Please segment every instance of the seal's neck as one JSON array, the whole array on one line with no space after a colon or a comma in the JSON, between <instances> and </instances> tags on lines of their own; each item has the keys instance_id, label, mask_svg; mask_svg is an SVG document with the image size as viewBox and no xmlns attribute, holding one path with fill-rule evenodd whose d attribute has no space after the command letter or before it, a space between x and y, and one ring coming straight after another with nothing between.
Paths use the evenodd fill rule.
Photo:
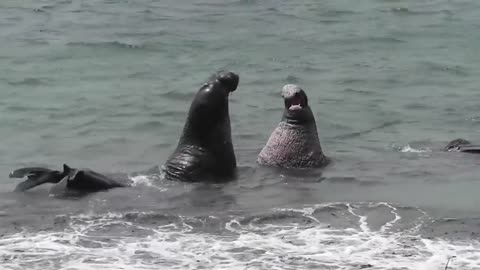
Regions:
<instances>
[{"instance_id":1,"label":"seal's neck","mask_svg":"<svg viewBox=\"0 0 480 270\"><path fill-rule=\"evenodd\" d=\"M197 145L207 149L210 148L232 142L228 101L226 98L224 104L215 108L199 108L195 106L197 105L193 103L189 113L178 145Z\"/></svg>"},{"instance_id":2,"label":"seal's neck","mask_svg":"<svg viewBox=\"0 0 480 270\"><path fill-rule=\"evenodd\" d=\"M307 126L313 125L316 126L315 118L309 106L306 107L300 110L294 110L284 109L284 111L282 117L282 121L292 125Z\"/></svg>"}]
</instances>

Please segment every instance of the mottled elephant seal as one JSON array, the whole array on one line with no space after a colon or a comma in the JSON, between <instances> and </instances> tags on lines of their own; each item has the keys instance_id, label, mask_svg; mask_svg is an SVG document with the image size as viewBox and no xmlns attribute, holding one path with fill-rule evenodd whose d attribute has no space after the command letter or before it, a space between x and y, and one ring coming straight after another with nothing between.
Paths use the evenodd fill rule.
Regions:
<instances>
[{"instance_id":1,"label":"mottled elephant seal","mask_svg":"<svg viewBox=\"0 0 480 270\"><path fill-rule=\"evenodd\" d=\"M323 153L320 143L317 130L315 118L309 105L307 96L304 90L298 86L293 84L288 84L283 87L282 94L284 101L284 109L282 119L270 136L266 144L261 151L256 161L262 165L269 165L284 168L320 168L325 166L330 163L330 159Z\"/></svg>"}]
</instances>

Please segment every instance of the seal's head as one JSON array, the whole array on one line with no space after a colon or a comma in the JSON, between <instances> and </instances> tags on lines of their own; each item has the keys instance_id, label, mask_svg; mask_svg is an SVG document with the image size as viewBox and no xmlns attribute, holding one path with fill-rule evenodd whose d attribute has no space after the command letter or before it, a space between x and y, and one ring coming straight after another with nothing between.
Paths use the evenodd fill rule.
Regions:
<instances>
[{"instance_id":1,"label":"seal's head","mask_svg":"<svg viewBox=\"0 0 480 270\"><path fill-rule=\"evenodd\" d=\"M233 72L229 71L222 70L212 75L208 80L207 85L210 84L217 84L223 88L223 89L229 93L234 91L237 89L239 81L239 76Z\"/></svg>"},{"instance_id":2,"label":"seal's head","mask_svg":"<svg viewBox=\"0 0 480 270\"><path fill-rule=\"evenodd\" d=\"M308 104L308 98L304 90L298 86L294 84L288 84L283 87L282 92L282 96L284 100L285 109L284 113L284 117L288 122L293 123L303 123L308 122L314 120L313 115Z\"/></svg>"},{"instance_id":3,"label":"seal's head","mask_svg":"<svg viewBox=\"0 0 480 270\"><path fill-rule=\"evenodd\" d=\"M220 71L210 76L206 83L202 85L192 103L190 113L190 117L194 117L195 114L199 117L206 117L210 118L212 114L224 115L225 109L228 109L228 97L230 93L236 90L239 82L239 76L233 72L227 71ZM201 122L204 123L206 119Z\"/></svg>"},{"instance_id":4,"label":"seal's head","mask_svg":"<svg viewBox=\"0 0 480 270\"><path fill-rule=\"evenodd\" d=\"M237 89L239 82L239 77L235 72L221 70L210 76L206 82L201 86L192 102L184 131L184 135L186 140L196 141L196 143L207 144L211 141L221 139L221 141L231 141L229 111L229 104L228 100L229 94Z\"/></svg>"}]
</instances>

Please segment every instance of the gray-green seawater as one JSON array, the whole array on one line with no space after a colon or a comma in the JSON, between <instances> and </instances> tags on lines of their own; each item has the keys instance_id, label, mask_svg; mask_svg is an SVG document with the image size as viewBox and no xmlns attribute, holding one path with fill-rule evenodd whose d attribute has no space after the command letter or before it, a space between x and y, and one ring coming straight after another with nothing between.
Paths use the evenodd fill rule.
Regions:
<instances>
[{"instance_id":1,"label":"gray-green seawater","mask_svg":"<svg viewBox=\"0 0 480 270\"><path fill-rule=\"evenodd\" d=\"M441 151L447 142L460 136L480 144L480 48L480 2L455 0L365 0L279 1L267 0L137 1L83 0L16 1L2 0L0 10L0 269L413 269L444 269L448 259L450 269L480 269L480 189L479 170L480 156ZM208 76L220 69L228 69L240 74L240 86L230 99L232 132L240 173L238 180L224 185L209 185L160 182L137 176L134 187L98 193L78 199L49 197L47 184L20 195L12 192L18 180L7 178L10 171L21 166L42 165L58 169L64 162L74 167L86 167L102 172L132 172L162 164L177 144L192 97ZM281 86L293 82L306 90L317 121L322 148L335 161L318 175L282 175L261 169L255 163L257 155L282 116Z\"/></svg>"}]
</instances>

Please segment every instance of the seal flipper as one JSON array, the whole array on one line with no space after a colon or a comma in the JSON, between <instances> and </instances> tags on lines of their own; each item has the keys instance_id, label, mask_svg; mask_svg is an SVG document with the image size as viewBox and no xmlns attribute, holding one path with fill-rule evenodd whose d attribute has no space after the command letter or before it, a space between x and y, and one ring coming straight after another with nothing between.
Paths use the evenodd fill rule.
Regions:
<instances>
[{"instance_id":1,"label":"seal flipper","mask_svg":"<svg viewBox=\"0 0 480 270\"><path fill-rule=\"evenodd\" d=\"M9 178L22 178L26 176L30 178L32 176L40 177L41 176L45 174L54 171L52 170L47 168L37 167L24 167L26 168L21 168L13 171L9 173Z\"/></svg>"},{"instance_id":2,"label":"seal flipper","mask_svg":"<svg viewBox=\"0 0 480 270\"><path fill-rule=\"evenodd\" d=\"M63 172L66 176L71 174L72 170L74 170L74 169L70 167L66 164L63 164Z\"/></svg>"},{"instance_id":3,"label":"seal flipper","mask_svg":"<svg viewBox=\"0 0 480 270\"><path fill-rule=\"evenodd\" d=\"M28 179L18 184L14 190L16 192L22 192L30 189L45 183L56 183L60 182L63 177L64 177L62 173L58 171L50 171L52 172L45 173L39 176L40 175L33 175L35 174L28 175Z\"/></svg>"},{"instance_id":4,"label":"seal flipper","mask_svg":"<svg viewBox=\"0 0 480 270\"><path fill-rule=\"evenodd\" d=\"M63 173L66 177L68 181L74 181L74 180L79 172L80 170L73 168L69 167L67 164L63 164Z\"/></svg>"},{"instance_id":5,"label":"seal flipper","mask_svg":"<svg viewBox=\"0 0 480 270\"><path fill-rule=\"evenodd\" d=\"M67 164L63 164L63 172L52 170L46 168L32 167L23 168L10 172L10 178L21 178L26 177L27 179L16 186L15 191L18 192L25 191L45 183L51 183L56 184L51 188L50 193L58 194L68 192L66 191L94 192L119 187L124 187L129 186L101 174L87 169L78 169L69 167Z\"/></svg>"}]
</instances>

